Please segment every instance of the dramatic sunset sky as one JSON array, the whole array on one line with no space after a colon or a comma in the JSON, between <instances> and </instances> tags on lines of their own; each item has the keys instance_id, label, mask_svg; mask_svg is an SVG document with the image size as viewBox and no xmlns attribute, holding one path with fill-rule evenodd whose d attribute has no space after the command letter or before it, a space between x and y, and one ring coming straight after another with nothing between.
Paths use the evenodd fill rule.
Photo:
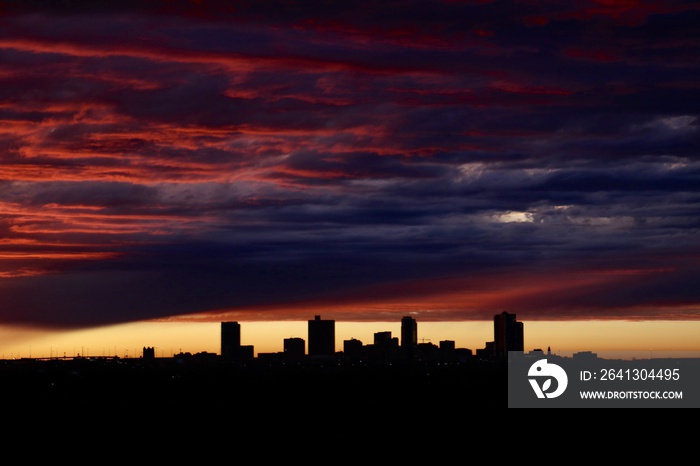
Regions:
<instances>
[{"instance_id":1,"label":"dramatic sunset sky","mask_svg":"<svg viewBox=\"0 0 700 466\"><path fill-rule=\"evenodd\" d=\"M83 352L130 354L143 347L219 352L218 322L231 319L243 323L243 342L265 351L282 351L282 337L305 337L305 323L315 315L338 321L338 339L355 336L371 344L372 332L396 329L402 315L413 315L432 340L451 339L476 350L492 337L493 315L507 310L525 324L526 349L577 343L587 350L615 346L700 349L700 1L591 0L552 1L424 0L244 0L0 1L0 352L4 357Z\"/></svg>"}]
</instances>

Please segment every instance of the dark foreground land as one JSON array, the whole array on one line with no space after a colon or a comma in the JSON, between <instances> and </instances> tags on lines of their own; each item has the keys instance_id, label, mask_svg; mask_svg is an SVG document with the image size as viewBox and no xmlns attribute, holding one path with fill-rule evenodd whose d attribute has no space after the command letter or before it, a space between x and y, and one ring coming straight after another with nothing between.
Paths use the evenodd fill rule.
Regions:
<instances>
[{"instance_id":1,"label":"dark foreground land","mask_svg":"<svg viewBox=\"0 0 700 466\"><path fill-rule=\"evenodd\" d=\"M68 360L34 360L0 361L0 396L4 403L30 410L71 410L87 408L118 413L133 409L150 410L211 411L229 415L234 412L255 410L261 414L319 412L325 415L360 416L364 415L379 416L383 413L421 411L434 413L436 418L472 416L474 409L507 408L507 363L481 360L445 363L431 362L415 362L360 364L334 361L274 362L257 361L234 363L215 358L205 360L159 359L79 358Z\"/></svg>"}]
</instances>

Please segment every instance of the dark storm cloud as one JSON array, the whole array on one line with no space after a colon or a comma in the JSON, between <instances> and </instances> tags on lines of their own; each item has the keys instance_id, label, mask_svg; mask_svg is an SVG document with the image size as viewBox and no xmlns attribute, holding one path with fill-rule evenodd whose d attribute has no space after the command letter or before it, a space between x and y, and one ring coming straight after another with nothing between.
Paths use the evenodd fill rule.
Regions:
<instances>
[{"instance_id":1,"label":"dark storm cloud","mask_svg":"<svg viewBox=\"0 0 700 466\"><path fill-rule=\"evenodd\" d=\"M144 186L121 183L101 183L87 182L85 183L64 183L48 184L42 188L38 187L30 202L34 205L58 204L75 205L88 205L100 207L116 207L140 205L147 205L155 201L156 190Z\"/></svg>"},{"instance_id":2,"label":"dark storm cloud","mask_svg":"<svg viewBox=\"0 0 700 466\"><path fill-rule=\"evenodd\" d=\"M700 292L693 287L699 219L700 153L699 6L693 2L515 2L411 0L407 2L243 1L36 2L0 1L0 319L9 322L65 327L96 325L217 310L291 305L327 298L349 303L409 296L434 304L441 296L499 290L503 298L451 305L451 319L479 318L504 308L547 317L676 316L700 308Z\"/></svg>"},{"instance_id":3,"label":"dark storm cloud","mask_svg":"<svg viewBox=\"0 0 700 466\"><path fill-rule=\"evenodd\" d=\"M13 323L35 323L58 327L78 327L170 316L175 308L181 313L216 310L224 303L228 306L250 306L283 304L295 300L308 300L363 288L381 281L387 276L403 279L419 278L428 271L437 272L450 269L455 266L431 261L418 267L413 261L400 259L402 245L394 245L398 254L369 243L358 242L357 247L368 246L366 253L361 255L349 244L339 249L330 237L305 244L294 241L272 241L242 248L202 244L191 244L170 247L166 250L154 248L125 261L115 260L106 271L102 266L80 267L79 271L67 265L65 273L15 279L11 286L0 286L5 304L0 311L3 321ZM20 302L23 312L17 313L12 304ZM46 301L54 302L50 313L46 313Z\"/></svg>"}]
</instances>

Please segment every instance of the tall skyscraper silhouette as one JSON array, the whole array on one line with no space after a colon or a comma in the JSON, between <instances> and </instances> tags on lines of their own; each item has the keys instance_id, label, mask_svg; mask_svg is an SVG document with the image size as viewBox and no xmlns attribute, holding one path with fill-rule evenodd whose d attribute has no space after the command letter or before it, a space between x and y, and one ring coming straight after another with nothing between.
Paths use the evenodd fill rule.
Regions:
<instances>
[{"instance_id":1,"label":"tall skyscraper silhouette","mask_svg":"<svg viewBox=\"0 0 700 466\"><path fill-rule=\"evenodd\" d=\"M523 323L516 320L516 315L503 312L494 316L494 347L495 355L499 357L507 356L508 351L524 351L524 328Z\"/></svg>"},{"instance_id":2,"label":"tall skyscraper silhouette","mask_svg":"<svg viewBox=\"0 0 700 466\"><path fill-rule=\"evenodd\" d=\"M228 359L235 359L240 356L241 348L241 328L239 322L221 322L221 357Z\"/></svg>"},{"instance_id":3,"label":"tall skyscraper silhouette","mask_svg":"<svg viewBox=\"0 0 700 466\"><path fill-rule=\"evenodd\" d=\"M416 348L418 344L418 338L417 321L412 317L408 316L404 316L401 321L401 349L404 355L410 357L414 356Z\"/></svg>"},{"instance_id":4,"label":"tall skyscraper silhouette","mask_svg":"<svg viewBox=\"0 0 700 466\"><path fill-rule=\"evenodd\" d=\"M335 354L335 320L323 320L317 315L313 320L308 320L308 356L331 356Z\"/></svg>"}]
</instances>

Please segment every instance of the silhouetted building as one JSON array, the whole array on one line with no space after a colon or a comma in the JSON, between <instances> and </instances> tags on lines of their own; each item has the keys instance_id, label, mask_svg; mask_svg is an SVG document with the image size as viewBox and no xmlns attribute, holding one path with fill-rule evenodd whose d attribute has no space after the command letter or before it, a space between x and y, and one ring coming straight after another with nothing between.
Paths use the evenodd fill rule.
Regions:
<instances>
[{"instance_id":1,"label":"silhouetted building","mask_svg":"<svg viewBox=\"0 0 700 466\"><path fill-rule=\"evenodd\" d=\"M454 358L453 359L458 361L463 362L470 360L473 356L473 353L471 349L467 348L456 348L453 353L454 354Z\"/></svg>"},{"instance_id":2,"label":"silhouetted building","mask_svg":"<svg viewBox=\"0 0 700 466\"><path fill-rule=\"evenodd\" d=\"M323 320L317 315L313 320L308 320L308 352L309 356L333 356L335 353L335 320Z\"/></svg>"},{"instance_id":3,"label":"silhouetted building","mask_svg":"<svg viewBox=\"0 0 700 466\"><path fill-rule=\"evenodd\" d=\"M574 360L596 360L598 357L597 353L594 353L590 351L582 351L580 352L574 353L572 356ZM550 352L547 354L551 354L551 350Z\"/></svg>"},{"instance_id":4,"label":"silhouetted building","mask_svg":"<svg viewBox=\"0 0 700 466\"><path fill-rule=\"evenodd\" d=\"M300 338L288 338L284 340L284 352L287 359L295 359L293 360L303 359L306 354L306 343L304 339Z\"/></svg>"},{"instance_id":5,"label":"silhouetted building","mask_svg":"<svg viewBox=\"0 0 700 466\"><path fill-rule=\"evenodd\" d=\"M372 348L372 358L377 361L386 361L394 358L399 350L399 338L392 336L392 332L388 331L378 332L374 334L374 344Z\"/></svg>"},{"instance_id":6,"label":"silhouetted building","mask_svg":"<svg viewBox=\"0 0 700 466\"><path fill-rule=\"evenodd\" d=\"M249 361L255 359L255 354L254 345L243 345L239 347L238 359L242 361Z\"/></svg>"},{"instance_id":7,"label":"silhouetted building","mask_svg":"<svg viewBox=\"0 0 700 466\"><path fill-rule=\"evenodd\" d=\"M392 331L384 331L382 332L378 332L374 333L374 345L377 347L391 348L397 345L398 340L392 337Z\"/></svg>"},{"instance_id":8,"label":"silhouetted building","mask_svg":"<svg viewBox=\"0 0 700 466\"><path fill-rule=\"evenodd\" d=\"M345 358L354 361L359 361L364 357L365 349L362 341L353 338L349 340L345 340L344 343L343 350Z\"/></svg>"},{"instance_id":9,"label":"silhouetted building","mask_svg":"<svg viewBox=\"0 0 700 466\"><path fill-rule=\"evenodd\" d=\"M174 355L173 358L180 363L187 363L189 364L193 363L200 364L215 364L219 360L219 356L215 353L210 353L205 351L193 354L190 352L181 352Z\"/></svg>"},{"instance_id":10,"label":"silhouetted building","mask_svg":"<svg viewBox=\"0 0 700 466\"><path fill-rule=\"evenodd\" d=\"M143 353L142 357L147 360L151 360L155 359L155 348L153 347L144 347L143 349Z\"/></svg>"},{"instance_id":11,"label":"silhouetted building","mask_svg":"<svg viewBox=\"0 0 700 466\"><path fill-rule=\"evenodd\" d=\"M524 330L523 323L516 320L516 315L503 312L494 316L494 332L495 356L500 357L507 356L508 351L515 351L524 352Z\"/></svg>"},{"instance_id":12,"label":"silhouetted building","mask_svg":"<svg viewBox=\"0 0 700 466\"><path fill-rule=\"evenodd\" d=\"M236 359L240 357L241 349L241 328L239 322L221 322L221 356L226 359Z\"/></svg>"},{"instance_id":13,"label":"silhouetted building","mask_svg":"<svg viewBox=\"0 0 700 466\"><path fill-rule=\"evenodd\" d=\"M434 361L440 359L440 350L438 346L430 342L424 342L418 344L416 348L416 353L418 358L422 361Z\"/></svg>"},{"instance_id":14,"label":"silhouetted building","mask_svg":"<svg viewBox=\"0 0 700 466\"><path fill-rule=\"evenodd\" d=\"M441 350L446 351L454 351L456 347L455 341L447 340L443 340L445 341L440 341L439 346Z\"/></svg>"},{"instance_id":15,"label":"silhouetted building","mask_svg":"<svg viewBox=\"0 0 700 466\"><path fill-rule=\"evenodd\" d=\"M496 353L495 348L495 341L485 342L485 347L482 349L476 349L476 356L481 359L493 359Z\"/></svg>"},{"instance_id":16,"label":"silhouetted building","mask_svg":"<svg viewBox=\"0 0 700 466\"><path fill-rule=\"evenodd\" d=\"M417 321L412 317L408 316L404 316L401 321L401 347L403 354L409 357L413 357L415 354L415 350L418 344L418 340Z\"/></svg>"}]
</instances>

